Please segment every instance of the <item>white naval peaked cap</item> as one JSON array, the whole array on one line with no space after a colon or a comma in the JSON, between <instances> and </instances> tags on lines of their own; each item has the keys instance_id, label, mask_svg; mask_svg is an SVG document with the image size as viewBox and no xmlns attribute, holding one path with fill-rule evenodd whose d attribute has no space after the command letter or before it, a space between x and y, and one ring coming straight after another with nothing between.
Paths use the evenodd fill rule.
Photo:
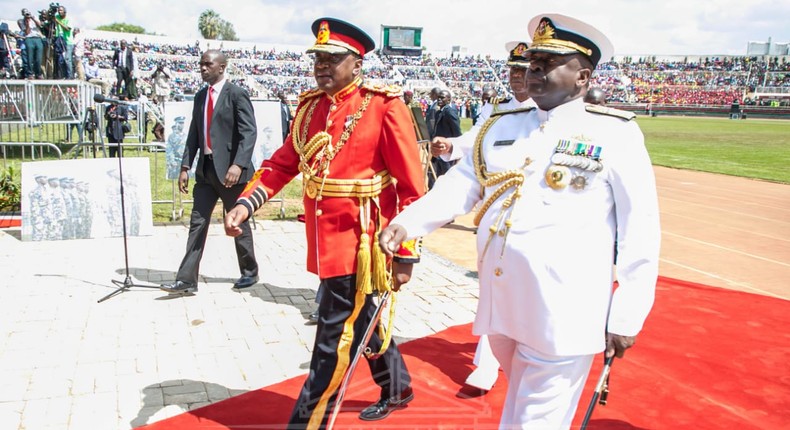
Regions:
<instances>
[{"instance_id":1,"label":"white naval peaked cap","mask_svg":"<svg viewBox=\"0 0 790 430\"><path fill-rule=\"evenodd\" d=\"M529 42L525 41L511 41L504 44L509 56L506 65L509 66L513 66L526 68L529 67L529 61L527 57L527 54L529 46Z\"/></svg>"},{"instance_id":2,"label":"white naval peaked cap","mask_svg":"<svg viewBox=\"0 0 790 430\"><path fill-rule=\"evenodd\" d=\"M577 19L559 14L540 14L531 19L528 25L528 31L532 36L533 42L529 49L530 52L545 52L562 55L580 53L587 56L592 62L594 66L601 62L606 62L610 60L614 52L614 48L610 40L601 32L592 26Z\"/></svg>"}]
</instances>

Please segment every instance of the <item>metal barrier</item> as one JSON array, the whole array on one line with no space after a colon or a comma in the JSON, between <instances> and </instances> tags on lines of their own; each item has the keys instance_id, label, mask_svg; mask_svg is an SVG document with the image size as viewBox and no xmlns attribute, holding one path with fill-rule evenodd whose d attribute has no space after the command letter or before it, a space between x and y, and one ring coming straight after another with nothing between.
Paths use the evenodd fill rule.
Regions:
<instances>
[{"instance_id":1,"label":"metal barrier","mask_svg":"<svg viewBox=\"0 0 790 430\"><path fill-rule=\"evenodd\" d=\"M30 157L35 161L38 152L38 158L44 158L44 150L52 151L58 159L97 156L100 149L103 157L107 157L106 149L120 144L104 142L105 123L104 112L107 104L95 104L93 96L101 91L100 87L79 80L0 80L0 151L5 162L8 148L22 148L21 159L26 159L25 148L30 148ZM166 145L162 142L147 142L146 117L150 113L162 123L163 119L148 101L131 101L127 103L131 132L126 134L127 141L119 145L126 151L130 149L148 149L154 152L151 169L156 173L159 169L159 162L166 166L166 161L159 159L165 156ZM183 204L192 201L181 199L176 180L172 180L172 197L165 199L153 197L152 204L171 204L171 220L176 220L183 216ZM152 180L152 190L159 190L159 180L168 180L154 174ZM272 198L272 202L280 201L280 218L285 217L284 200ZM64 155L61 144L73 145ZM72 140L74 128L79 136Z\"/></svg>"},{"instance_id":2,"label":"metal barrier","mask_svg":"<svg viewBox=\"0 0 790 430\"><path fill-rule=\"evenodd\" d=\"M101 87L80 80L0 80L0 152L5 163L9 148L21 148L21 158L43 158L45 149L58 159L67 158L87 157L91 154L96 157L100 149L106 158L106 148L119 146L118 144L105 142L104 134L105 126L104 113L105 105L94 103L93 96L101 92ZM126 135L127 139L136 141L121 144L124 150L137 149L155 149L151 167L156 173L160 162L164 165L165 146L163 142L147 142L145 121L148 105L144 102L129 102L129 121L132 131ZM154 198L152 204L172 204L173 219L177 219L176 214L183 214L183 201L179 199L177 208L176 196L177 182L172 180L173 198ZM155 174L152 179L152 190L159 190L159 180L167 180ZM64 155L64 144L73 145ZM74 139L73 132L76 128L78 137ZM89 109L96 113L89 118ZM93 122L88 128L89 119Z\"/></svg>"},{"instance_id":3,"label":"metal barrier","mask_svg":"<svg viewBox=\"0 0 790 430\"><path fill-rule=\"evenodd\" d=\"M24 143L22 142L0 142L0 147L24 147L30 146L37 147L46 147L51 149L57 153L57 157L60 158L62 157L62 153L60 149L57 145L51 143L45 142ZM6 158L5 150L3 150L3 158Z\"/></svg>"}]
</instances>

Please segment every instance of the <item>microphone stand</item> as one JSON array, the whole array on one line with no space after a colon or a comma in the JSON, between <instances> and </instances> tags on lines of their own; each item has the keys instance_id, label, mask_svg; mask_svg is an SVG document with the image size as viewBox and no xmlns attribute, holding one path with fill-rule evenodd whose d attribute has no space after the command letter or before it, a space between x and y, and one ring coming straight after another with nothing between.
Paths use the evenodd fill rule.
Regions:
<instances>
[{"instance_id":1,"label":"microphone stand","mask_svg":"<svg viewBox=\"0 0 790 430\"><path fill-rule=\"evenodd\" d=\"M100 303L121 293L127 291L131 288L136 287L154 289L159 289L159 286L135 284L130 277L129 265L126 222L125 205L122 163L123 155L123 142L118 142L118 167L120 188L121 215L123 234L124 253L125 265L125 278L123 281L115 280L110 281L119 288L98 300L97 303Z\"/></svg>"}]
</instances>

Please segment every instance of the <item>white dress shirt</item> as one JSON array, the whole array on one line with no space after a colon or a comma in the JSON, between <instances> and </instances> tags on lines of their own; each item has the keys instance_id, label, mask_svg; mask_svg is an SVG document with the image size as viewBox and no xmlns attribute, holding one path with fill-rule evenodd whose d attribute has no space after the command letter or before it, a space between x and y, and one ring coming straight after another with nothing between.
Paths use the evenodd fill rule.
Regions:
<instances>
[{"instance_id":1,"label":"white dress shirt","mask_svg":"<svg viewBox=\"0 0 790 430\"><path fill-rule=\"evenodd\" d=\"M203 128L204 136L209 136L208 122L208 106L209 100L212 100L212 112L216 105L216 102L227 79L223 78L218 82L213 85L209 86L207 90L206 100L203 107L204 117ZM204 139L204 146L203 150L206 155L214 153L213 151L206 146L206 139ZM211 97L208 96L211 92Z\"/></svg>"}]
</instances>

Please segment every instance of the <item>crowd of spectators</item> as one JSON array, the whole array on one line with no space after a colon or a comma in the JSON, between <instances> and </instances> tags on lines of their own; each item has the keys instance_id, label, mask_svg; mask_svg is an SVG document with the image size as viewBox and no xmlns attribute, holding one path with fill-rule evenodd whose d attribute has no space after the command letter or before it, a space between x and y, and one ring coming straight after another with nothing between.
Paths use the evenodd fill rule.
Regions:
<instances>
[{"instance_id":1,"label":"crowd of spectators","mask_svg":"<svg viewBox=\"0 0 790 430\"><path fill-rule=\"evenodd\" d=\"M734 56L730 57L702 57L668 60L655 57L625 58L599 65L592 84L605 90L610 102L682 105L727 105L734 99L743 99L759 87L790 87L790 63L784 58ZM397 83L416 92L414 100L420 100L419 95L434 86L443 86L453 91L453 98L460 110L477 99L483 86L490 85L497 89L501 97L506 95L507 69L504 59L487 56L455 54L445 57L425 52L419 56L389 56L379 51L372 53L373 61L366 61L364 73L367 78L387 84ZM292 100L301 92L313 87L311 58L305 52L264 48L225 49L220 40L219 47L231 58L227 74L254 94L268 98L282 91ZM201 48L199 40L192 44L156 43L135 40L130 41L137 59L138 86L143 93L152 89L151 74L162 66L171 72L172 95L193 94L202 85L197 66ZM107 80L113 81L113 55L119 41L92 38L82 41L83 62L93 58Z\"/></svg>"}]
</instances>

